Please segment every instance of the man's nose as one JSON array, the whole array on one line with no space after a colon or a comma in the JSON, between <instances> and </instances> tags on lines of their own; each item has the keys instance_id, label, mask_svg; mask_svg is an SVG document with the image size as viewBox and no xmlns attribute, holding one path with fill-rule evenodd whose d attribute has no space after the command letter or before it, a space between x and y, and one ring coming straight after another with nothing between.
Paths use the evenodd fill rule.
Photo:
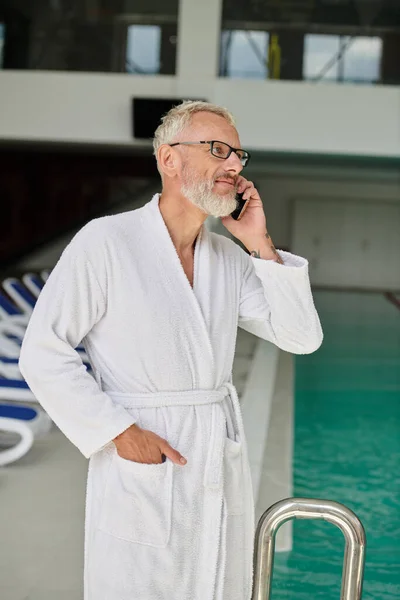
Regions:
<instances>
[{"instance_id":1,"label":"man's nose","mask_svg":"<svg viewBox=\"0 0 400 600\"><path fill-rule=\"evenodd\" d=\"M231 152L230 156L225 160L225 164L226 170L232 173L238 174L242 171L243 167L241 161L236 153L232 152Z\"/></svg>"}]
</instances>

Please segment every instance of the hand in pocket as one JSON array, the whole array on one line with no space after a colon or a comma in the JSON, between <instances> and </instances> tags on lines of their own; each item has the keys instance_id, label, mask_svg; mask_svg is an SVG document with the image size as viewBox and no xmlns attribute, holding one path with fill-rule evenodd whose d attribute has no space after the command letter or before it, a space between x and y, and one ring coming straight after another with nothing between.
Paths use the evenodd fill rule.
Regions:
<instances>
[{"instance_id":1,"label":"hand in pocket","mask_svg":"<svg viewBox=\"0 0 400 600\"><path fill-rule=\"evenodd\" d=\"M120 457L134 462L146 464L158 464L163 463L167 457L176 464L182 466L188 461L176 450L171 447L167 441L151 431L140 428L137 424L133 424L126 430L117 436L113 441Z\"/></svg>"}]
</instances>

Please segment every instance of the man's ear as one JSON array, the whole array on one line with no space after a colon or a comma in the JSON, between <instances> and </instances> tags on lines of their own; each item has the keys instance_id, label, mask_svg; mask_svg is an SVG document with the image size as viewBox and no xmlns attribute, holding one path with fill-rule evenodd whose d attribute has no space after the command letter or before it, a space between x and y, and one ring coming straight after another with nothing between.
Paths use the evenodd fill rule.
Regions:
<instances>
[{"instance_id":1,"label":"man's ear","mask_svg":"<svg viewBox=\"0 0 400 600\"><path fill-rule=\"evenodd\" d=\"M163 174L168 177L172 177L176 175L180 165L180 159L178 153L171 148L168 144L163 144L158 148L157 156L159 167Z\"/></svg>"}]
</instances>

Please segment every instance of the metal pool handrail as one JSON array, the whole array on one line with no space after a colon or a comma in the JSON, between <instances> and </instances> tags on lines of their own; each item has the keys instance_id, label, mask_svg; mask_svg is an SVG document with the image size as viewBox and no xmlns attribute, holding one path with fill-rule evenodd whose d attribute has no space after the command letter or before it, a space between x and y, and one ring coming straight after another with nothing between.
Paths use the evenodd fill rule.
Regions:
<instances>
[{"instance_id":1,"label":"metal pool handrail","mask_svg":"<svg viewBox=\"0 0 400 600\"><path fill-rule=\"evenodd\" d=\"M365 533L362 523L352 511L339 503L323 500L300 498L293 498L280 501L272 506L264 512L259 521L255 535L254 558L254 578L252 600L270 600L275 549L275 537L280 526L291 519L321 519L329 522L340 528L346 540L341 593L341 600L360 600L362 595L366 542Z\"/></svg>"}]
</instances>

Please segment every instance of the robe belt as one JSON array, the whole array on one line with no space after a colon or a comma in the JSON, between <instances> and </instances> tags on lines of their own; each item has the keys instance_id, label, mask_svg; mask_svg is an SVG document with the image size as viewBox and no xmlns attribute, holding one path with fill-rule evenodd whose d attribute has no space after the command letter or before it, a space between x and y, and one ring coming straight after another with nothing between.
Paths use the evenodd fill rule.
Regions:
<instances>
[{"instance_id":1,"label":"robe belt","mask_svg":"<svg viewBox=\"0 0 400 600\"><path fill-rule=\"evenodd\" d=\"M213 409L209 450L207 455L204 479L204 485L209 488L220 490L223 480L223 462L225 441L227 434L236 441L235 424L237 428L240 441L245 444L244 432L239 400L235 386L227 381L217 389L211 390L192 390L137 393L106 391L113 401L127 409L154 408L180 406L191 406L213 404ZM223 411L215 410L217 403L221 403ZM231 398L231 405L223 400L227 398Z\"/></svg>"}]
</instances>

